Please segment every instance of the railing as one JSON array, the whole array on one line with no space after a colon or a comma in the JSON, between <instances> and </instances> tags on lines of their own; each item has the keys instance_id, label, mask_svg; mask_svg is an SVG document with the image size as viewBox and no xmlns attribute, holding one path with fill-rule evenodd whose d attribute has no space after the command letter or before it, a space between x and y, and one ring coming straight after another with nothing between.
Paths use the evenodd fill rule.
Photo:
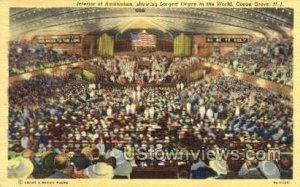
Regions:
<instances>
[{"instance_id":1,"label":"railing","mask_svg":"<svg viewBox=\"0 0 300 187\"><path fill-rule=\"evenodd\" d=\"M82 149L76 147L76 144L82 145L82 147L94 147L96 144L96 142L91 140L75 140L75 138L70 139L64 138L58 138L51 135L43 135L46 136L52 142L51 144L55 147L61 147L61 145L67 145L66 150L71 151L78 150ZM228 139L222 139L222 147L229 147L230 144L232 147L237 149L246 147L246 145L250 145L255 149L265 149L268 143L272 145L276 143L276 141L267 141L263 139L258 139L258 141L254 141L250 139L242 142L231 138L231 137L226 138ZM201 149L204 147L206 148L210 148L220 143L219 140L215 139L208 140L200 140L193 136L188 136L183 139L184 140L179 140L178 143L180 142L186 144L188 149L189 148L194 150ZM116 143L116 141L108 137L104 137L103 140L106 147L113 147ZM118 144L126 145L129 143L133 143L129 140L124 138L124 139L118 141ZM21 140L9 140L9 143L14 144L19 144ZM156 143L160 143L162 144L169 145L169 143L166 143L162 140L157 140ZM224 135L225 132L219 129L218 135ZM129 130L125 130L124 133L128 133L135 132L137 131ZM218 129L212 129L214 131Z\"/></svg>"},{"instance_id":2,"label":"railing","mask_svg":"<svg viewBox=\"0 0 300 187\"><path fill-rule=\"evenodd\" d=\"M254 75L252 75L229 68L223 67L220 65L212 64L207 62L207 63L202 64L206 67L208 67L212 69L213 73L218 74L222 74L234 76L239 79L247 81L254 85L265 89L272 90L287 96L290 97L294 96L293 95L293 87L286 85L285 85L261 78Z\"/></svg>"},{"instance_id":3,"label":"railing","mask_svg":"<svg viewBox=\"0 0 300 187\"><path fill-rule=\"evenodd\" d=\"M97 83L100 83L102 87L136 87L137 85L137 83L128 83L124 84L116 83L100 82ZM177 83L145 83L141 86L146 87L176 87Z\"/></svg>"},{"instance_id":4,"label":"railing","mask_svg":"<svg viewBox=\"0 0 300 187\"><path fill-rule=\"evenodd\" d=\"M197 62L199 63L195 63L190 66L180 70L179 73L183 78L189 82L202 78L204 76L203 74L203 70L204 70L209 73L210 69L211 68L203 66L203 62Z\"/></svg>"}]
</instances>

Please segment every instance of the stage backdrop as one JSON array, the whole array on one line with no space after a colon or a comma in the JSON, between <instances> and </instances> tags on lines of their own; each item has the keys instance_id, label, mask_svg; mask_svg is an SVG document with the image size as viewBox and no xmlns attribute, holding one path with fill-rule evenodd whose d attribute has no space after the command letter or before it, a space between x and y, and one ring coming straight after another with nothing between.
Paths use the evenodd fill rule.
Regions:
<instances>
[{"instance_id":1,"label":"stage backdrop","mask_svg":"<svg viewBox=\"0 0 300 187\"><path fill-rule=\"evenodd\" d=\"M173 47L174 45L174 56L191 56L191 38L189 36L185 35L182 32L181 34L175 37Z\"/></svg>"},{"instance_id":2,"label":"stage backdrop","mask_svg":"<svg viewBox=\"0 0 300 187\"><path fill-rule=\"evenodd\" d=\"M108 35L108 34L105 33L99 37L98 42L98 55L105 57L108 57L113 56L114 50L114 39L113 37Z\"/></svg>"}]
</instances>

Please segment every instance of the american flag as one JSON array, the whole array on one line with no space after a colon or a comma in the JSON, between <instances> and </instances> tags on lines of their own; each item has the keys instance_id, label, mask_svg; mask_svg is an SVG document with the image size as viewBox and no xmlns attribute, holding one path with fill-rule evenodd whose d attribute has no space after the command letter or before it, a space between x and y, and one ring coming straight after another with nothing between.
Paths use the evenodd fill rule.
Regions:
<instances>
[{"instance_id":1,"label":"american flag","mask_svg":"<svg viewBox=\"0 0 300 187\"><path fill-rule=\"evenodd\" d=\"M142 33L138 34L131 34L132 41L133 47L156 47L155 38L155 36L147 33Z\"/></svg>"}]
</instances>

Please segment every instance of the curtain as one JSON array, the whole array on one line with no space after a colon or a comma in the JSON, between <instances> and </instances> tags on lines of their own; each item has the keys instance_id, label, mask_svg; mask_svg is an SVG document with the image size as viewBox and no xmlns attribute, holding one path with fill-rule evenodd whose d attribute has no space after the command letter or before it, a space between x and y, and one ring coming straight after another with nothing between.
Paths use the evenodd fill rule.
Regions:
<instances>
[{"instance_id":1,"label":"curtain","mask_svg":"<svg viewBox=\"0 0 300 187\"><path fill-rule=\"evenodd\" d=\"M105 33L99 37L98 42L98 51L97 49L98 55L105 57L109 57L113 56L114 50L114 39L113 37L108 35L108 34Z\"/></svg>"},{"instance_id":2,"label":"curtain","mask_svg":"<svg viewBox=\"0 0 300 187\"><path fill-rule=\"evenodd\" d=\"M174 56L181 56L179 57L187 56L191 56L191 38L188 36L181 33L181 34L175 37L174 42L174 46L173 44L174 50Z\"/></svg>"}]
</instances>

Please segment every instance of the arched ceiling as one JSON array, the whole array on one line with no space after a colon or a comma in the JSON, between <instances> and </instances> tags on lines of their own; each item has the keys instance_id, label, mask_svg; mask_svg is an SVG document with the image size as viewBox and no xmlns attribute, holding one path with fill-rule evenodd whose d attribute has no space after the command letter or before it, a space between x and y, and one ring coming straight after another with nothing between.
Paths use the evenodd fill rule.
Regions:
<instances>
[{"instance_id":1,"label":"arched ceiling","mask_svg":"<svg viewBox=\"0 0 300 187\"><path fill-rule=\"evenodd\" d=\"M293 9L279 8L205 8L201 9L189 8L147 8L142 12L138 11L134 8L29 8L10 8L10 25L11 39L17 39L25 35L48 34L61 34L80 33L85 34L90 33L97 34L109 31L114 31L118 34L130 29L157 29L164 32L173 33L184 32L195 33L249 34L256 37L266 37L270 38L275 37L285 37L289 36L293 29Z\"/></svg>"}]
</instances>

